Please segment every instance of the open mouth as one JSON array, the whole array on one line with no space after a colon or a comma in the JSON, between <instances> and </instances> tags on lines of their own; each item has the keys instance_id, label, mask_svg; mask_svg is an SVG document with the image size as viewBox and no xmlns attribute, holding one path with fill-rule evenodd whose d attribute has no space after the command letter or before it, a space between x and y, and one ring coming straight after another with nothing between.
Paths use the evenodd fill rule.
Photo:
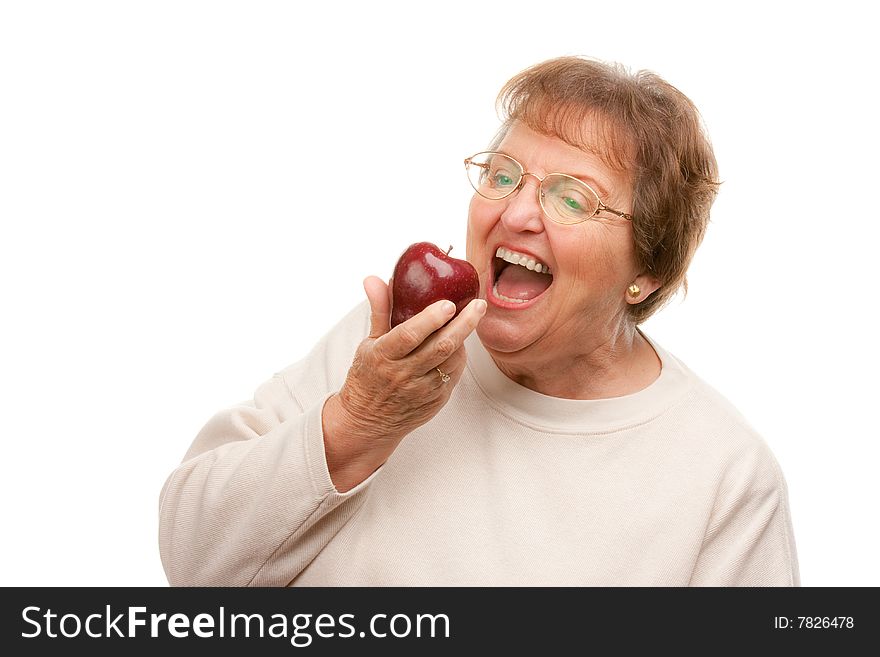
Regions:
<instances>
[{"instance_id":1,"label":"open mouth","mask_svg":"<svg viewBox=\"0 0 880 657\"><path fill-rule=\"evenodd\" d=\"M493 283L491 294L494 302L505 307L514 307L526 305L538 298L552 285L553 277L548 266L532 257L503 247L498 247L493 262Z\"/></svg>"}]
</instances>

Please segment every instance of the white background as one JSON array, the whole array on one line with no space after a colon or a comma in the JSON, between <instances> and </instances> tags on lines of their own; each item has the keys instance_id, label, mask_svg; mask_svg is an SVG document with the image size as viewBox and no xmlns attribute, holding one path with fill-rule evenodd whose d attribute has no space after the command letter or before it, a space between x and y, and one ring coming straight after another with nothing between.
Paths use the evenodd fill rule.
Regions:
<instances>
[{"instance_id":1,"label":"white background","mask_svg":"<svg viewBox=\"0 0 880 657\"><path fill-rule=\"evenodd\" d=\"M371 273L387 279L399 254L411 241L435 241L463 257L468 188L461 159L486 146L498 125L493 98L505 80L526 66L562 54L588 55L656 71L689 95L701 110L713 140L724 181L707 237L691 269L691 293L645 324L645 330L733 401L766 439L787 477L803 585L880 585L878 522L877 340L878 134L876 24L858 2L792 3L559 2L367 3L258 2L13 2L0 4L0 355L3 535L0 547L3 585L165 585L157 547L158 491L203 424L217 410L251 397L258 384L305 354L315 340L364 297L360 281ZM432 190L405 195L408 160L433 156Z\"/></svg>"}]
</instances>

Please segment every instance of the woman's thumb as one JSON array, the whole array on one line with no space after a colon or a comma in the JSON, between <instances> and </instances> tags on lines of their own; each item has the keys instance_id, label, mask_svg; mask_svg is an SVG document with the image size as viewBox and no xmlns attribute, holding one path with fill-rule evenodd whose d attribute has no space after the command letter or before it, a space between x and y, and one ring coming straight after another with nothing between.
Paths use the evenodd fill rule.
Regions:
<instances>
[{"instance_id":1,"label":"woman's thumb","mask_svg":"<svg viewBox=\"0 0 880 657\"><path fill-rule=\"evenodd\" d=\"M375 276L370 276L363 280L363 286L369 301L371 309L371 323L370 338L377 338L386 333L390 330L390 287L384 283L381 279Z\"/></svg>"}]
</instances>

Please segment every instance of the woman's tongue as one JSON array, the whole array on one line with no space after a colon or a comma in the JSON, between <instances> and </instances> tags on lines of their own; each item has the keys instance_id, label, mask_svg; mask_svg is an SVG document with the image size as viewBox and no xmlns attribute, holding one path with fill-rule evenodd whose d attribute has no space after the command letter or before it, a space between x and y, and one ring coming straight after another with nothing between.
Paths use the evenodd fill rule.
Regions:
<instances>
[{"instance_id":1,"label":"woman's tongue","mask_svg":"<svg viewBox=\"0 0 880 657\"><path fill-rule=\"evenodd\" d=\"M501 272L496 284L498 292L508 298L526 300L533 299L545 291L550 285L552 281L552 275L531 271L524 267L512 264L505 267Z\"/></svg>"}]
</instances>

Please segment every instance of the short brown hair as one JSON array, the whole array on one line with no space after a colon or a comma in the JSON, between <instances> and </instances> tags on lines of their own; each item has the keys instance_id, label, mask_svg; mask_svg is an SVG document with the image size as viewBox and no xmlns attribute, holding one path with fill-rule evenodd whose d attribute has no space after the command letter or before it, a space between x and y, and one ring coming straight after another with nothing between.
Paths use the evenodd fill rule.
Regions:
<instances>
[{"instance_id":1,"label":"short brown hair","mask_svg":"<svg viewBox=\"0 0 880 657\"><path fill-rule=\"evenodd\" d=\"M719 184L716 160L697 108L684 94L650 70L633 73L621 65L577 57L560 57L534 65L511 78L498 94L498 104L504 123L494 142L497 146L515 121L520 121L536 132L557 137L578 148L598 154L611 168L629 173L633 187L633 224L636 255L640 268L656 277L662 286L645 301L629 306L630 319L639 325L671 299L680 288L687 292L686 271L704 235ZM596 118L593 132L586 134L587 118Z\"/></svg>"}]
</instances>

